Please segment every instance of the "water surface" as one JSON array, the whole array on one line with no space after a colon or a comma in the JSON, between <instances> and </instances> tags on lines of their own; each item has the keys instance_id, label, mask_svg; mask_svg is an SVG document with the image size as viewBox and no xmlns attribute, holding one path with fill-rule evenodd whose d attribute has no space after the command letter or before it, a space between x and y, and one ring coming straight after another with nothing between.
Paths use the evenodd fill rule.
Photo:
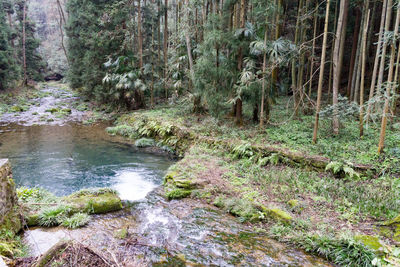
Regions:
<instances>
[{"instance_id":1,"label":"water surface","mask_svg":"<svg viewBox=\"0 0 400 267\"><path fill-rule=\"evenodd\" d=\"M111 187L117 189L122 199L133 200L142 199L157 186L161 184L163 175L172 162L167 156L157 155L143 152L131 145L117 142L117 138L110 137L105 132L105 124L90 126L71 124L62 126L52 125L41 125L27 127L12 124L0 127L0 158L9 158L13 167L13 176L17 186L42 187L60 196L69 194L83 188L104 187Z\"/></svg>"}]
</instances>

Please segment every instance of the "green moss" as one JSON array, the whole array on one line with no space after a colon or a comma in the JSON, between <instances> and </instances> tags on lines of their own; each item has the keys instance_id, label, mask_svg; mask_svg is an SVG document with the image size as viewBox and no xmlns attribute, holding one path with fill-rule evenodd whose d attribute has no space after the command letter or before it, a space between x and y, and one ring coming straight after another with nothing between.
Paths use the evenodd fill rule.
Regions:
<instances>
[{"instance_id":1,"label":"green moss","mask_svg":"<svg viewBox=\"0 0 400 267\"><path fill-rule=\"evenodd\" d=\"M63 201L71 206L74 212L83 212L93 214L100 214L115 211L122 209L122 203L120 199L117 194L109 192L99 194L90 194L72 195L64 198Z\"/></svg>"},{"instance_id":2,"label":"green moss","mask_svg":"<svg viewBox=\"0 0 400 267\"><path fill-rule=\"evenodd\" d=\"M354 237L355 240L360 242L366 246L366 247L375 251L377 251L381 248L383 247L378 237L366 235L358 235Z\"/></svg>"},{"instance_id":3,"label":"green moss","mask_svg":"<svg viewBox=\"0 0 400 267\"><path fill-rule=\"evenodd\" d=\"M291 208L295 208L299 206L299 201L294 199L289 201L288 200L288 204Z\"/></svg>"},{"instance_id":4,"label":"green moss","mask_svg":"<svg viewBox=\"0 0 400 267\"><path fill-rule=\"evenodd\" d=\"M387 221L383 223L381 224L385 226L390 226L396 224L400 224L400 215L397 216L397 217L391 220Z\"/></svg>"},{"instance_id":5,"label":"green moss","mask_svg":"<svg viewBox=\"0 0 400 267\"><path fill-rule=\"evenodd\" d=\"M119 239L123 239L127 238L128 234L128 230L127 228L124 228L114 231L114 237Z\"/></svg>"},{"instance_id":6,"label":"green moss","mask_svg":"<svg viewBox=\"0 0 400 267\"><path fill-rule=\"evenodd\" d=\"M4 216L2 224L0 226L0 231L10 231L14 233L18 233L22 228L22 224L21 215L18 213L17 208L16 206L14 209Z\"/></svg>"},{"instance_id":7,"label":"green moss","mask_svg":"<svg viewBox=\"0 0 400 267\"><path fill-rule=\"evenodd\" d=\"M280 209L276 208L270 208L262 207L262 210L265 215L275 220L276 221L281 222L286 224L291 222L293 220L292 216L288 213Z\"/></svg>"},{"instance_id":8,"label":"green moss","mask_svg":"<svg viewBox=\"0 0 400 267\"><path fill-rule=\"evenodd\" d=\"M166 193L166 197L170 200L175 199L180 199L185 198L191 195L192 190L186 190L178 188L176 188Z\"/></svg>"},{"instance_id":9,"label":"green moss","mask_svg":"<svg viewBox=\"0 0 400 267\"><path fill-rule=\"evenodd\" d=\"M50 108L46 110L44 111L46 112L54 114L52 113L58 113L60 110L58 108L52 107L54 108Z\"/></svg>"},{"instance_id":10,"label":"green moss","mask_svg":"<svg viewBox=\"0 0 400 267\"><path fill-rule=\"evenodd\" d=\"M15 105L17 106L12 106L10 109L11 112L16 112L14 113L19 112L23 112L28 110L30 108L26 106L21 106Z\"/></svg>"},{"instance_id":11,"label":"green moss","mask_svg":"<svg viewBox=\"0 0 400 267\"><path fill-rule=\"evenodd\" d=\"M35 213L36 214L30 214L25 216L24 218L27 225L27 226L31 227L39 225L39 214Z\"/></svg>"},{"instance_id":12,"label":"green moss","mask_svg":"<svg viewBox=\"0 0 400 267\"><path fill-rule=\"evenodd\" d=\"M177 172L173 171L171 172L170 172L165 176L164 181L165 184L170 184L178 188L180 188L188 190L192 190L196 188L196 183L191 180L188 179L179 175Z\"/></svg>"}]
</instances>

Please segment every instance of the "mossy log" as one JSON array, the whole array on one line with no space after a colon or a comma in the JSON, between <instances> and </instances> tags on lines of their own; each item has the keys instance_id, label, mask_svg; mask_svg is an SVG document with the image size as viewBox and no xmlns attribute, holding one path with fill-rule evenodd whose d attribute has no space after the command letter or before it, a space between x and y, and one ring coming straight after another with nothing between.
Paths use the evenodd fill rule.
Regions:
<instances>
[{"instance_id":1,"label":"mossy log","mask_svg":"<svg viewBox=\"0 0 400 267\"><path fill-rule=\"evenodd\" d=\"M62 240L56 244L51 248L44 254L39 258L34 266L35 267L43 267L47 264L60 253L61 253L70 245L72 245L72 241L68 241Z\"/></svg>"}]
</instances>

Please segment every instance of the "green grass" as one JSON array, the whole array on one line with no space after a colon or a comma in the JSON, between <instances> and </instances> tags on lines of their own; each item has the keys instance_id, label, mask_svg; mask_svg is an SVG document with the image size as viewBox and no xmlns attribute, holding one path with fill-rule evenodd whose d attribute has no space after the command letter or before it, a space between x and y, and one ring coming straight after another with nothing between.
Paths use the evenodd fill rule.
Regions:
<instances>
[{"instance_id":1,"label":"green grass","mask_svg":"<svg viewBox=\"0 0 400 267\"><path fill-rule=\"evenodd\" d=\"M58 206L44 209L40 212L39 217L39 225L46 227L58 226L68 219L68 213L70 212L70 208L68 206L60 205Z\"/></svg>"},{"instance_id":2,"label":"green grass","mask_svg":"<svg viewBox=\"0 0 400 267\"><path fill-rule=\"evenodd\" d=\"M355 116L342 119L339 136L332 135L331 118L321 118L317 144L312 144L312 138L314 122L314 115L301 115L295 119L290 119L293 110L287 107L287 98L282 98L277 99L271 111L271 124L267 124L263 129L259 129L258 124L253 123L247 115L244 127L239 127L234 124L233 118L226 118L217 119L207 115L194 115L189 112L185 113L185 105L177 104L173 106L162 106L152 110L138 111L134 114L160 121L165 125L173 125L183 129L187 129L199 135L210 137L215 139L243 141L245 143L260 145L273 145L299 151L305 154L325 156L333 161L348 163L368 164L377 169L379 175L392 174L400 174L400 131L396 128L399 124L398 118L394 118L394 121L389 123L387 130L385 144L385 153L381 155L377 153L380 130L380 124L378 120L376 124L370 122L369 127L364 129L364 137L360 139L358 120ZM121 135L129 137L136 129L128 128L122 124L131 125L136 125L136 121L129 121L129 116L125 116L124 121L119 121L120 129L116 129L113 133L118 130ZM245 106L245 114L250 113L250 107Z\"/></svg>"},{"instance_id":3,"label":"green grass","mask_svg":"<svg viewBox=\"0 0 400 267\"><path fill-rule=\"evenodd\" d=\"M88 214L84 213L77 213L75 214L69 218L65 218L62 223L62 225L68 228L73 229L79 228L84 226L88 224L90 220L90 216Z\"/></svg>"}]
</instances>

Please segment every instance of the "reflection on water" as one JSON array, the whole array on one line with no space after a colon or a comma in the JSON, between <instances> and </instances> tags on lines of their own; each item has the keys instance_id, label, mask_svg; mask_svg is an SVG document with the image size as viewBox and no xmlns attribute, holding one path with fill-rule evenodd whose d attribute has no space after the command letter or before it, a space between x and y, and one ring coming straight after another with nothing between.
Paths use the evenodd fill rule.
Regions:
<instances>
[{"instance_id":1,"label":"reflection on water","mask_svg":"<svg viewBox=\"0 0 400 267\"><path fill-rule=\"evenodd\" d=\"M66 195L83 188L98 187L113 187L119 191L123 199L132 200L142 199L157 186L161 184L164 173L171 163L168 157L141 152L129 145L115 142L117 140L107 135L104 130L105 125L85 126L72 124L64 126L37 126L25 127L14 125L0 127L0 158L9 158L12 164L14 178L18 186L43 187L58 195Z\"/></svg>"}]
</instances>

